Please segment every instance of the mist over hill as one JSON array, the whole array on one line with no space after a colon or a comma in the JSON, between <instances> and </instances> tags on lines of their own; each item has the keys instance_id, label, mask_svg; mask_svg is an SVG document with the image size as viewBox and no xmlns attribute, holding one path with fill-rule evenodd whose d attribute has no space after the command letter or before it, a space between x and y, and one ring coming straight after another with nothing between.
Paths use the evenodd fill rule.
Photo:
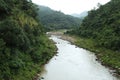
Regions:
<instances>
[{"instance_id":1,"label":"mist over hill","mask_svg":"<svg viewBox=\"0 0 120 80\"><path fill-rule=\"evenodd\" d=\"M82 19L88 15L88 11L85 11L79 14L76 13L72 14L71 15L75 17L77 17L81 19Z\"/></svg>"}]
</instances>

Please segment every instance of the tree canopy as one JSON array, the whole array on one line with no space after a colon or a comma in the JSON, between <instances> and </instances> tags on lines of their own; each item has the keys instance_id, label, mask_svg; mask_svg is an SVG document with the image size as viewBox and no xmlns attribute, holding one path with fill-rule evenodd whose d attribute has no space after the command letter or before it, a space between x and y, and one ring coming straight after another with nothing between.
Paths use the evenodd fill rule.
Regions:
<instances>
[{"instance_id":1,"label":"tree canopy","mask_svg":"<svg viewBox=\"0 0 120 80\"><path fill-rule=\"evenodd\" d=\"M44 64L53 54L55 50L55 46L53 45L52 44L44 34L42 26L37 18L37 6L32 3L31 0L0 0L0 80L32 80L32 79L35 75L37 72L41 71L40 65Z\"/></svg>"},{"instance_id":2,"label":"tree canopy","mask_svg":"<svg viewBox=\"0 0 120 80\"><path fill-rule=\"evenodd\" d=\"M105 47L109 49L120 51L120 17L119 19L120 15L120 1L118 0L111 0L111 1L104 5L100 5L98 9L94 9L90 11L89 12L88 16L84 19L80 27L75 31L74 29L74 32L80 36L88 38L94 38L92 39L96 40L96 42L98 45L99 46Z\"/></svg>"}]
</instances>

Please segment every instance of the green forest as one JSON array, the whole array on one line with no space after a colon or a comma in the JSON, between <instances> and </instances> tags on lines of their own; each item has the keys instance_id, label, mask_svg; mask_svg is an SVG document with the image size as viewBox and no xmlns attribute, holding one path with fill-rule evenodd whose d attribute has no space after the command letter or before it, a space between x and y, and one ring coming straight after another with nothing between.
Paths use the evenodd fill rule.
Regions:
<instances>
[{"instance_id":1,"label":"green forest","mask_svg":"<svg viewBox=\"0 0 120 80\"><path fill-rule=\"evenodd\" d=\"M40 22L37 18L37 6L32 3L31 0L0 0L0 80L33 80L33 79L37 73L41 72L42 68L42 65L46 63L54 54L56 50L56 48L53 44L53 42L48 39L44 32L43 27Z\"/></svg>"},{"instance_id":2,"label":"green forest","mask_svg":"<svg viewBox=\"0 0 120 80\"><path fill-rule=\"evenodd\" d=\"M66 33L73 34L78 36L83 40L79 40L76 44L82 47L86 48L90 50L98 53L97 55L99 56L104 65L105 64L113 68L120 74L120 4L120 0L111 0L111 1L104 5L99 5L99 8L95 9L92 10L88 12L88 16L86 17L85 18L79 28L74 29L71 31L69 31ZM83 43L81 42L79 41L83 41Z\"/></svg>"},{"instance_id":3,"label":"green forest","mask_svg":"<svg viewBox=\"0 0 120 80\"><path fill-rule=\"evenodd\" d=\"M48 31L52 31L64 29L68 29L67 30L66 34L76 39L75 45L86 49L95 53L102 64L107 66L114 70L116 70L116 73L120 75L120 0L112 0L106 4L105 5L101 5L99 4L98 8L93 9L90 11L88 11L88 15L83 19L81 19L68 15L65 14L60 11L55 11L47 7L34 4L31 0L0 0L0 80L34 80L34 79L38 73L42 72L43 68L43 65L47 63L56 53L57 49L54 42L47 37L46 32Z\"/></svg>"},{"instance_id":4,"label":"green forest","mask_svg":"<svg viewBox=\"0 0 120 80\"><path fill-rule=\"evenodd\" d=\"M48 31L56 30L63 29L71 29L75 27L77 27L81 24L82 20L78 18L76 18L70 15L67 15L63 13L60 11L55 11L51 9L48 7L42 6L38 6L39 10L38 13L39 19L44 26L45 30Z\"/></svg>"}]
</instances>

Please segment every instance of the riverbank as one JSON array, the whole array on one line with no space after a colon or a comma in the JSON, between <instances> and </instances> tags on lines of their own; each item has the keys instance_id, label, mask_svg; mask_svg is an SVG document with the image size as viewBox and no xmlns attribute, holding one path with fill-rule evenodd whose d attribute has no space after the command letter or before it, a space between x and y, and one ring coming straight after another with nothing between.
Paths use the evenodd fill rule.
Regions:
<instances>
[{"instance_id":1,"label":"riverbank","mask_svg":"<svg viewBox=\"0 0 120 80\"><path fill-rule=\"evenodd\" d=\"M38 67L38 69L39 69L41 70L35 72L37 73L35 74L33 78L32 76L32 80L38 80L38 79L41 75L41 74L44 70L45 63L46 65L55 54L56 56L57 50L57 48L54 42L52 41L54 40L48 39L44 42L48 42L48 44L46 45L48 49L47 52L49 52L49 55L45 54L44 57L46 58L42 59L42 63L43 62L42 64L41 61ZM45 49L44 50L45 52Z\"/></svg>"},{"instance_id":2,"label":"riverbank","mask_svg":"<svg viewBox=\"0 0 120 80\"><path fill-rule=\"evenodd\" d=\"M82 38L79 37L74 35L63 35L63 32L50 32L50 35L54 34L52 35L57 35L61 36L62 39L67 40L76 45L79 47L80 47L95 53L98 59L101 63L102 64L111 69L115 76L116 75L118 77L120 77L120 60L119 55L120 57L119 52L115 52L111 50L105 48L97 47L94 41L94 40Z\"/></svg>"},{"instance_id":3,"label":"riverbank","mask_svg":"<svg viewBox=\"0 0 120 80\"><path fill-rule=\"evenodd\" d=\"M120 56L119 52L116 52L109 49L103 48L105 47L100 47L96 46L96 44L94 40L90 39L82 38L75 36L73 36L77 39L75 43L77 46L78 46L88 50L92 52L94 52L98 59L98 61L100 61L102 65L104 65L114 71L111 72L115 74L113 75L115 75L120 78Z\"/></svg>"}]
</instances>

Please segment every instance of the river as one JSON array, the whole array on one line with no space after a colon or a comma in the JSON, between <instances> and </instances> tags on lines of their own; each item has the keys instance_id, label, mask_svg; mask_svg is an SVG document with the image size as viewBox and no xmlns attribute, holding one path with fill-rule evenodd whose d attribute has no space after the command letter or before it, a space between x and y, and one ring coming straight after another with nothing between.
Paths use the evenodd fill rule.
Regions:
<instances>
[{"instance_id":1,"label":"river","mask_svg":"<svg viewBox=\"0 0 120 80\"><path fill-rule=\"evenodd\" d=\"M58 51L56 55L48 62L49 63L45 65L45 69L41 75L38 80L118 80L117 78L113 76L111 72L113 72L107 68L103 66L97 61L96 62L96 57L93 53L82 48L76 47L78 46L73 45L69 42L65 40L60 39L60 36L53 36L55 35L51 36L51 39L55 42L58 49Z\"/></svg>"}]
</instances>

